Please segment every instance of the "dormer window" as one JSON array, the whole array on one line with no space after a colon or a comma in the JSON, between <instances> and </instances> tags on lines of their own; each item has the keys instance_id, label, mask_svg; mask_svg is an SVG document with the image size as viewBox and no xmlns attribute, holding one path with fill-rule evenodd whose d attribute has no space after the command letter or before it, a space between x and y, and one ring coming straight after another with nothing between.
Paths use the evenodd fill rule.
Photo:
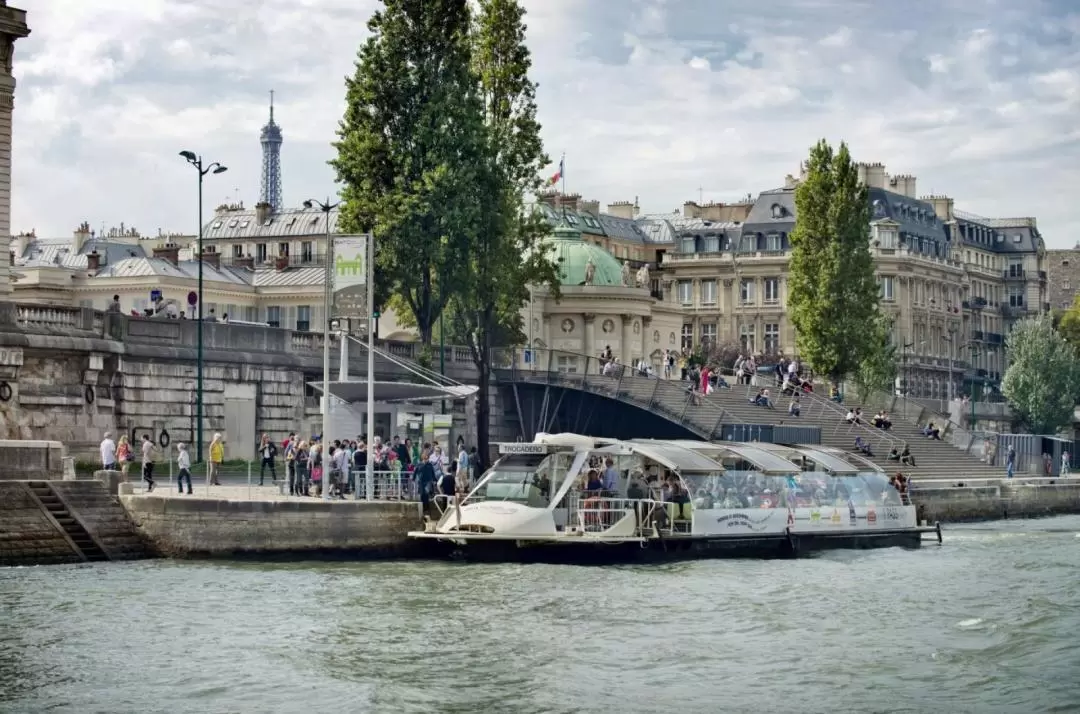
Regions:
<instances>
[{"instance_id":1,"label":"dormer window","mask_svg":"<svg viewBox=\"0 0 1080 714\"><path fill-rule=\"evenodd\" d=\"M568 223L572 225L577 225L578 221L577 217L573 214L567 213L565 217Z\"/></svg>"},{"instance_id":2,"label":"dormer window","mask_svg":"<svg viewBox=\"0 0 1080 714\"><path fill-rule=\"evenodd\" d=\"M884 204L879 200L874 200L872 204L874 218L880 218L885 217L886 213Z\"/></svg>"},{"instance_id":3,"label":"dormer window","mask_svg":"<svg viewBox=\"0 0 1080 714\"><path fill-rule=\"evenodd\" d=\"M221 221L217 221L212 224L212 229L219 229L222 227L223 223Z\"/></svg>"},{"instance_id":4,"label":"dormer window","mask_svg":"<svg viewBox=\"0 0 1080 714\"><path fill-rule=\"evenodd\" d=\"M296 216L294 215L289 218L286 223L286 227L291 227L295 222L296 220Z\"/></svg>"},{"instance_id":5,"label":"dormer window","mask_svg":"<svg viewBox=\"0 0 1080 714\"><path fill-rule=\"evenodd\" d=\"M1022 234L1014 234L1013 237L1013 242L1016 243L1021 243L1023 239L1023 238Z\"/></svg>"},{"instance_id":6,"label":"dormer window","mask_svg":"<svg viewBox=\"0 0 1080 714\"><path fill-rule=\"evenodd\" d=\"M785 210L783 206L777 203L773 203L771 207L771 213L773 219L778 219L783 218L785 214Z\"/></svg>"},{"instance_id":7,"label":"dormer window","mask_svg":"<svg viewBox=\"0 0 1080 714\"><path fill-rule=\"evenodd\" d=\"M238 219L233 218L235 219L231 219L228 223L228 227L231 228L235 228L239 222Z\"/></svg>"},{"instance_id":8,"label":"dormer window","mask_svg":"<svg viewBox=\"0 0 1080 714\"><path fill-rule=\"evenodd\" d=\"M240 228L247 228L249 224L249 220L242 220L239 225Z\"/></svg>"}]
</instances>

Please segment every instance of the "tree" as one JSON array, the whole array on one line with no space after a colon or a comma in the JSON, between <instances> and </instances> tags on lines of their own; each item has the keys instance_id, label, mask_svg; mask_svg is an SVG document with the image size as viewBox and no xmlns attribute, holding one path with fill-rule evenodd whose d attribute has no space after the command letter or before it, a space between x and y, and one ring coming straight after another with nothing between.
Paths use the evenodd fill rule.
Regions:
<instances>
[{"instance_id":1,"label":"tree","mask_svg":"<svg viewBox=\"0 0 1080 714\"><path fill-rule=\"evenodd\" d=\"M497 338L509 339L511 344L520 344L524 337L522 310L529 298L529 285L546 285L557 299L559 295L558 269L540 242L550 231L550 226L539 211L528 210L524 199L539 188L541 171L548 162L543 149L535 99L536 84L528 77L532 59L525 43L525 12L517 0L479 0L476 20L472 32L473 68L481 97L487 142L483 176L476 188L485 203L483 223L473 237L463 280L450 299L455 334L465 340L479 373L476 414L478 452L486 455L489 450L490 405L489 400L493 344Z\"/></svg>"},{"instance_id":2,"label":"tree","mask_svg":"<svg viewBox=\"0 0 1080 714\"><path fill-rule=\"evenodd\" d=\"M834 382L859 371L864 360L877 358L881 343L877 329L879 321L879 292L869 249L868 228L871 213L866 187L860 181L846 144L841 144L837 153L823 140L810 150L806 174L795 192L796 224L790 236L792 251L789 280L789 304L800 354L818 374L828 375Z\"/></svg>"},{"instance_id":3,"label":"tree","mask_svg":"<svg viewBox=\"0 0 1080 714\"><path fill-rule=\"evenodd\" d=\"M470 65L470 14L467 0L384 0L384 8L373 15L368 24L371 35L360 49L354 76L346 80L346 109L338 131L337 156L331 163L343 188L339 228L345 232L371 231L376 241L376 291L380 302L398 294L413 317L422 342L430 346L433 326L450 296L450 290L439 290L440 281L448 287L459 284L471 240L466 234L475 231L482 206L476 197L477 174L483 171L481 158L485 148L481 107Z\"/></svg>"},{"instance_id":4,"label":"tree","mask_svg":"<svg viewBox=\"0 0 1080 714\"><path fill-rule=\"evenodd\" d=\"M1053 312L1054 326L1065 340L1076 349L1080 349L1080 294L1074 300L1073 304L1066 310Z\"/></svg>"},{"instance_id":5,"label":"tree","mask_svg":"<svg viewBox=\"0 0 1080 714\"><path fill-rule=\"evenodd\" d=\"M896 346L892 339L893 322L881 314L874 324L870 351L855 373L854 382L859 400L865 402L876 392L893 393L897 371Z\"/></svg>"},{"instance_id":6,"label":"tree","mask_svg":"<svg viewBox=\"0 0 1080 714\"><path fill-rule=\"evenodd\" d=\"M1080 364L1075 351L1061 335L1053 329L1051 317L1045 315L1022 320L1015 325L1005 341L1009 365L1002 383L1002 391L1017 415L1034 433L1053 434L1072 421L1080 384Z\"/></svg>"}]
</instances>

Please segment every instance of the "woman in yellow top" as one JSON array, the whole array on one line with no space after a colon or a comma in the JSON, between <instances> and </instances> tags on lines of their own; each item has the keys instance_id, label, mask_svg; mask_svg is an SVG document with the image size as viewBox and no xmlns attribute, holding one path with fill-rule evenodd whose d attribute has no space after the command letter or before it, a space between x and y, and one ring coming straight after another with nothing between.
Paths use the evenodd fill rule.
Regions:
<instances>
[{"instance_id":1,"label":"woman in yellow top","mask_svg":"<svg viewBox=\"0 0 1080 714\"><path fill-rule=\"evenodd\" d=\"M209 449L208 479L211 485L221 485L218 479L220 470L224 459L224 445L221 433L215 433Z\"/></svg>"},{"instance_id":2,"label":"woman in yellow top","mask_svg":"<svg viewBox=\"0 0 1080 714\"><path fill-rule=\"evenodd\" d=\"M116 456L117 460L120 464L120 469L126 481L130 465L133 459L132 451L126 435L122 435L119 440L117 447Z\"/></svg>"}]
</instances>

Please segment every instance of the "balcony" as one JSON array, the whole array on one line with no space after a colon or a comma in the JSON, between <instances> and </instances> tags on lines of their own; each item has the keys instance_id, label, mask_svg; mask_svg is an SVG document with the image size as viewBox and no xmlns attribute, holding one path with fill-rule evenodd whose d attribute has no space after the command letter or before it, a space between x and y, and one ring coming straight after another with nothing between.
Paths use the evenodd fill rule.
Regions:
<instances>
[{"instance_id":1,"label":"balcony","mask_svg":"<svg viewBox=\"0 0 1080 714\"><path fill-rule=\"evenodd\" d=\"M1026 280L1026 271L1022 268L1011 268L1002 272L1003 278L1007 281L1022 281Z\"/></svg>"},{"instance_id":2,"label":"balcony","mask_svg":"<svg viewBox=\"0 0 1080 714\"><path fill-rule=\"evenodd\" d=\"M277 269L307 267L325 267L326 253L312 253L284 256L267 256L262 260L258 260L253 256L240 256L219 254L219 265L224 266L253 269L272 268Z\"/></svg>"},{"instance_id":3,"label":"balcony","mask_svg":"<svg viewBox=\"0 0 1080 714\"><path fill-rule=\"evenodd\" d=\"M971 336L972 341L980 342L984 341L985 337L984 332L980 331L972 331L972 338Z\"/></svg>"},{"instance_id":4,"label":"balcony","mask_svg":"<svg viewBox=\"0 0 1080 714\"><path fill-rule=\"evenodd\" d=\"M668 252L663 255L662 266L700 262L719 262L726 261L731 262L730 253L718 252L696 252L692 253L678 252Z\"/></svg>"}]
</instances>

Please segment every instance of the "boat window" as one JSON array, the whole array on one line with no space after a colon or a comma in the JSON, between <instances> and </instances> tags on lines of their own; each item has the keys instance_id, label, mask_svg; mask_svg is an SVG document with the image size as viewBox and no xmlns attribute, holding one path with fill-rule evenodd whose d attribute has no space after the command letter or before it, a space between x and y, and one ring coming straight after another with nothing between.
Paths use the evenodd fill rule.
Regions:
<instances>
[{"instance_id":1,"label":"boat window","mask_svg":"<svg viewBox=\"0 0 1080 714\"><path fill-rule=\"evenodd\" d=\"M470 496L468 500L497 500L518 502L533 507L546 507L551 495L558 486L561 478L565 475L573 459L573 452L561 452L548 455L516 455L505 457L486 473L480 483Z\"/></svg>"}]
</instances>

